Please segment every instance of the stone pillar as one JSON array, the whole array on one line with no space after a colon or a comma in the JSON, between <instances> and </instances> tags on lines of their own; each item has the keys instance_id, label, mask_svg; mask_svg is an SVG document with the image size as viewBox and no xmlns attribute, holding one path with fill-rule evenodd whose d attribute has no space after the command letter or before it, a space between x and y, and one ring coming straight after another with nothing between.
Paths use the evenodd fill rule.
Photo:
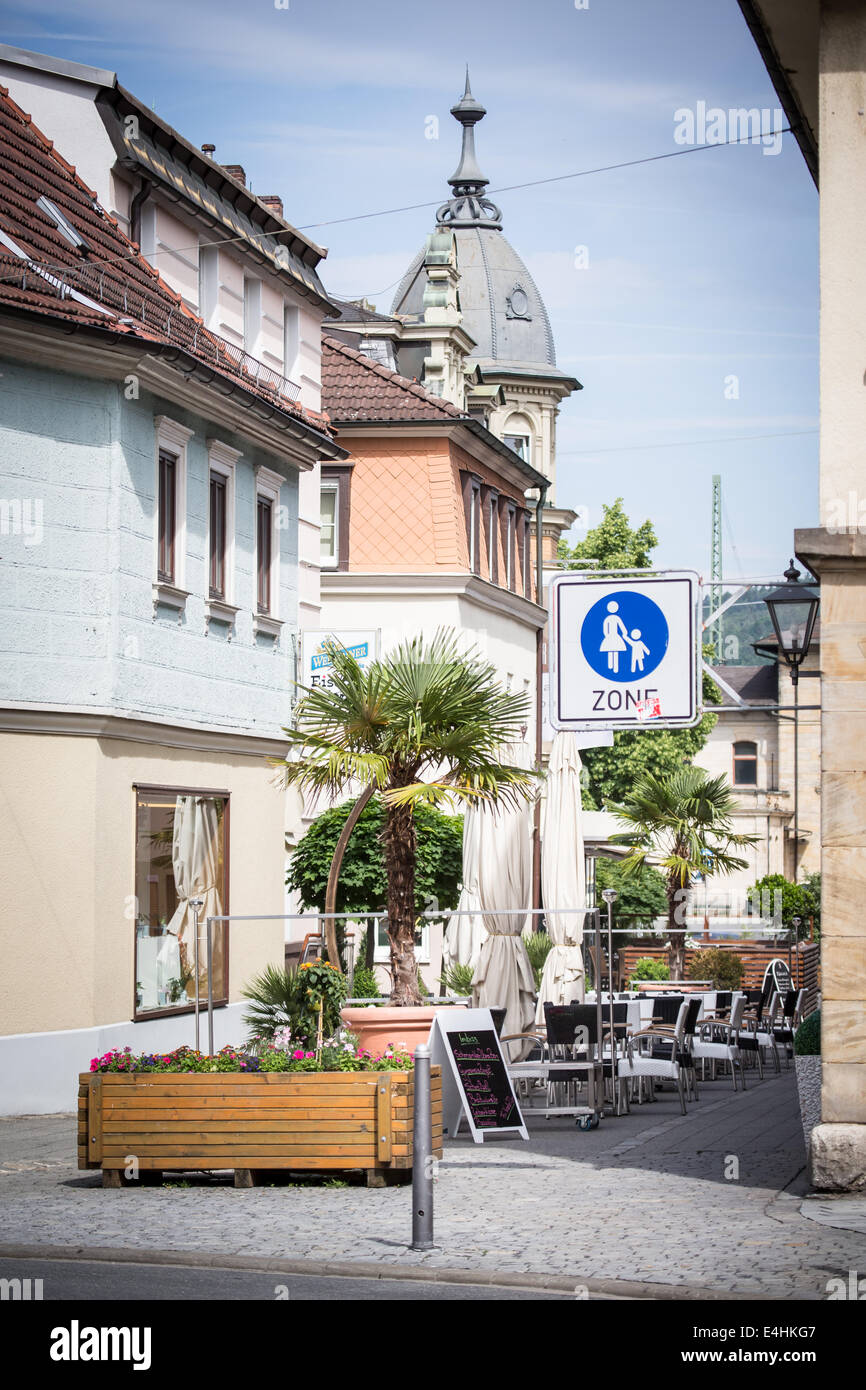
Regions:
<instances>
[{"instance_id":1,"label":"stone pillar","mask_svg":"<svg viewBox=\"0 0 866 1390\"><path fill-rule=\"evenodd\" d=\"M866 9L859 0L822 0L819 66L821 366L820 529L796 532L796 553L819 576L821 587L822 751L822 1123L813 1131L810 1163L813 1185L834 1191L866 1187L866 790L866 390L866 263L861 242L866 210Z\"/></svg>"}]
</instances>

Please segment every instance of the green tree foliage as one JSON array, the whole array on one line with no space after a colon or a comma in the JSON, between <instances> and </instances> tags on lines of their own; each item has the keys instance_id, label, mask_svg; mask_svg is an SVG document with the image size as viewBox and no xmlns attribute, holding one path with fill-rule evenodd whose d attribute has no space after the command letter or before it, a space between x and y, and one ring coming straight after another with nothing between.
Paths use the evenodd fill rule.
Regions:
<instances>
[{"instance_id":1,"label":"green tree foliage","mask_svg":"<svg viewBox=\"0 0 866 1390\"><path fill-rule=\"evenodd\" d=\"M608 803L624 800L637 779L645 775L664 776L691 759L705 744L717 720L717 714L707 712L695 728L679 730L649 728L614 732L613 746L587 749L581 754L584 770L582 799L585 809L603 809ZM586 538L571 548L560 541L559 562L562 569L650 569L657 540L651 520L633 529L623 507L622 497L610 506L603 504L604 517L599 526L588 531ZM707 705L721 702L720 691L708 677L703 676L703 699ZM711 650L705 647L704 654L708 658Z\"/></svg>"},{"instance_id":2,"label":"green tree foliage","mask_svg":"<svg viewBox=\"0 0 866 1390\"><path fill-rule=\"evenodd\" d=\"M295 710L295 727L284 730L290 749L282 769L285 784L334 798L360 786L357 809L378 792L385 807L384 847L393 1005L412 1005L421 1002L415 955L417 845L415 815L419 807L483 804L518 805L532 798L536 773L501 762L503 747L516 740L527 715L528 698L499 686L497 669L477 652L464 650L456 632L442 629L429 641L421 637L403 643L362 671L351 653L331 642L327 647L331 663L329 688L306 689ZM332 926L326 924L329 957L336 961L337 947Z\"/></svg>"},{"instance_id":3,"label":"green tree foliage","mask_svg":"<svg viewBox=\"0 0 866 1390\"><path fill-rule=\"evenodd\" d=\"M809 918L813 918L816 938L820 937L821 921L821 874L816 872L806 876L804 882L796 884L788 880L781 874L766 875L749 889L749 896L755 905L755 911L763 912L763 905L768 899L770 916L775 912L775 891L781 892L781 914L784 927L790 927L793 916L798 916L802 919L797 932L797 940L810 937Z\"/></svg>"},{"instance_id":4,"label":"green tree foliage","mask_svg":"<svg viewBox=\"0 0 866 1390\"><path fill-rule=\"evenodd\" d=\"M417 852L415 883L416 911L421 912L433 898L442 909L456 909L462 872L463 816L447 815L435 808L421 805L415 809ZM385 806L375 796L362 812L349 841L343 861L338 886L336 912L369 913L382 910L387 896L384 843ZM354 802L349 801L324 812L313 822L295 848L287 876L287 885L298 893L305 909L324 910L327 881L337 841Z\"/></svg>"},{"instance_id":5,"label":"green tree foliage","mask_svg":"<svg viewBox=\"0 0 866 1390\"><path fill-rule=\"evenodd\" d=\"M596 862L596 883L598 898L604 889L615 889L619 895L613 909L617 926L634 928L651 926L654 918L666 917L668 905L664 876L656 869L647 864L629 874L620 861L600 858ZM619 946L627 940L619 935L616 939Z\"/></svg>"},{"instance_id":6,"label":"green tree foliage","mask_svg":"<svg viewBox=\"0 0 866 1390\"><path fill-rule=\"evenodd\" d=\"M704 746L719 717L714 713L704 713L698 725L687 729L650 729L614 731L612 746L585 749L580 753L586 778L582 779L582 800L585 809L603 809L611 803L624 800L638 778L648 775L663 777L691 760ZM705 703L720 703L718 688L705 675L703 689Z\"/></svg>"},{"instance_id":7,"label":"green tree foliage","mask_svg":"<svg viewBox=\"0 0 866 1390\"><path fill-rule=\"evenodd\" d=\"M658 543L652 523L648 519L635 530L631 527L620 496L612 505L603 504L603 518L598 526L589 530L585 539L570 547L564 541L560 540L558 556L561 569L580 569L589 563L594 569L638 569L649 568L651 564L651 553Z\"/></svg>"},{"instance_id":8,"label":"green tree foliage","mask_svg":"<svg viewBox=\"0 0 866 1390\"><path fill-rule=\"evenodd\" d=\"M692 875L697 872L723 876L748 866L734 851L754 843L757 836L740 834L734 831L736 800L723 775L711 779L703 769L683 765L666 777L643 776L635 784L625 801L614 808L617 816L631 828L612 838L631 847L623 863L627 873L645 866L649 854L658 855L666 876L670 941L670 965L673 978L682 980L685 962L685 906Z\"/></svg>"}]
</instances>

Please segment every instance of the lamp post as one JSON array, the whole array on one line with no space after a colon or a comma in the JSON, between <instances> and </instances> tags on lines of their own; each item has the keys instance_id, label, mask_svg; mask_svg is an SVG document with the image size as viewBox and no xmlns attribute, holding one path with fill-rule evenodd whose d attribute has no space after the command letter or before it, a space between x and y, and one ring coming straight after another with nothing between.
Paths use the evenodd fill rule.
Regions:
<instances>
[{"instance_id":1,"label":"lamp post","mask_svg":"<svg viewBox=\"0 0 866 1390\"><path fill-rule=\"evenodd\" d=\"M799 962L799 946L800 928L802 924L802 917L798 915L793 915L791 919L791 929L788 935L788 940L789 974L792 974L792 944L794 950L796 950ZM799 964L798 965L798 980L794 983L795 989L799 982Z\"/></svg>"},{"instance_id":2,"label":"lamp post","mask_svg":"<svg viewBox=\"0 0 866 1390\"><path fill-rule=\"evenodd\" d=\"M610 1035L611 1071L611 1097L615 1114L617 1110L617 1072L616 1039L614 1020L613 985L613 960L612 919L613 905L619 896L615 889L608 888L602 891L602 897L607 906L608 968L609 1027ZM602 1075L604 1058L603 1039L599 1038L599 1052L602 1062ZM601 970L597 984L597 997L600 997L601 989Z\"/></svg>"},{"instance_id":3,"label":"lamp post","mask_svg":"<svg viewBox=\"0 0 866 1390\"><path fill-rule=\"evenodd\" d=\"M793 559L785 573L786 584L776 589L765 598L778 645L778 652L789 668L794 694L794 864L793 881L797 882L798 872L799 820L799 754L798 745L799 723L799 669L808 654L820 601L817 591L809 585L800 583L800 571L796 568Z\"/></svg>"}]
</instances>

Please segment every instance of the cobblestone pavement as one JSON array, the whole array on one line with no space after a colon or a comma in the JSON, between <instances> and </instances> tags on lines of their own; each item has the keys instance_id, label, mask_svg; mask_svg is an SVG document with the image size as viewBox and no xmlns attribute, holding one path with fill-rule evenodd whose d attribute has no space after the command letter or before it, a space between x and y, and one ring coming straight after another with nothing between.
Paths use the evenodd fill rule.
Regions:
<instances>
[{"instance_id":1,"label":"cobblestone pavement","mask_svg":"<svg viewBox=\"0 0 866 1390\"><path fill-rule=\"evenodd\" d=\"M63 1115L0 1120L0 1246L168 1252L331 1262L366 1262L386 1266L557 1276L586 1282L618 1280L752 1297L822 1299L829 1279L866 1271L866 1232L804 1219L805 1157L793 1070L752 1083L746 1093L733 1094L729 1080L705 1084L683 1118L671 1093L584 1134L569 1119L530 1119L531 1143L505 1137L478 1145L463 1137L447 1143L435 1186L435 1251L422 1254L406 1250L411 1230L410 1188L277 1186L238 1191L223 1177L175 1177L171 1186L103 1190L98 1173L77 1173L73 1117Z\"/></svg>"}]
</instances>

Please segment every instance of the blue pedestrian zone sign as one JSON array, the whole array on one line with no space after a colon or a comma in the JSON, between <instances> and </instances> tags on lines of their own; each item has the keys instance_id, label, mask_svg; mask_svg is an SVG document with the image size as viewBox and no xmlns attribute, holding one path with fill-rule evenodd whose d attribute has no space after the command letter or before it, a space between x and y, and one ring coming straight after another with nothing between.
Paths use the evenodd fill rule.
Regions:
<instances>
[{"instance_id":1,"label":"blue pedestrian zone sign","mask_svg":"<svg viewBox=\"0 0 866 1390\"><path fill-rule=\"evenodd\" d=\"M550 587L550 722L554 728L580 731L642 727L686 727L700 719L699 577L691 571L665 571L640 575L567 573L553 578Z\"/></svg>"}]
</instances>

